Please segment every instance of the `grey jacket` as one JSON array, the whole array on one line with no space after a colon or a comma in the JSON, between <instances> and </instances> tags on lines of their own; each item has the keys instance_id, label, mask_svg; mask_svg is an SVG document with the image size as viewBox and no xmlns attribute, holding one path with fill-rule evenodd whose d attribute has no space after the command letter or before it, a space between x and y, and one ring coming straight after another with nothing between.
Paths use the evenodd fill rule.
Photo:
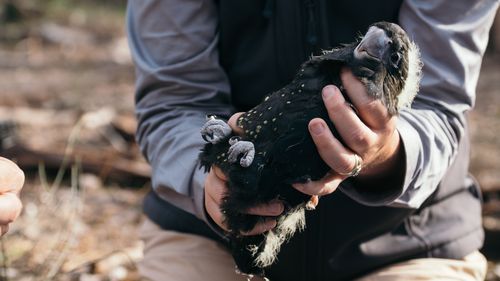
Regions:
<instances>
[{"instance_id":1,"label":"grey jacket","mask_svg":"<svg viewBox=\"0 0 500 281\"><path fill-rule=\"evenodd\" d=\"M136 89L137 115L139 122L137 138L144 154L153 167L152 185L156 192L164 199L202 219L206 219L203 205L204 172L198 168L197 156L203 144L199 131L204 122L207 112L227 116L234 113L228 79L220 65L218 54L217 11L213 0L143 0L129 2L127 17L127 29L137 73ZM355 200L367 205L384 205L417 208L435 190L456 154L458 142L464 135L465 113L473 107L481 62L488 40L488 35L499 1L495 0L455 1L404 1L399 14L399 23L419 45L424 61L423 78L420 91L410 111L402 112L397 128L404 144L406 159L406 174L404 183L398 188L398 192L377 198L366 198L352 190L341 190Z\"/></svg>"},{"instance_id":2,"label":"grey jacket","mask_svg":"<svg viewBox=\"0 0 500 281\"><path fill-rule=\"evenodd\" d=\"M380 192L365 192L370 188L342 185L330 201L348 202L354 200L357 204L347 205L367 212L378 211L389 218L396 218L390 214L391 208L400 210L401 220L420 210L427 204L434 204L438 212L430 212L425 222L433 226L430 242L420 236L421 243L465 243L470 240L439 237L439 227L447 228L438 221L432 221L434 214L445 214L451 205L456 212L471 212L455 216L459 220L476 221L469 231L462 228L461 238L474 232L474 244L461 249L468 251L480 247L480 213L477 200L466 196L449 204L439 204L451 194L440 194L439 185L462 186L466 189L472 185L470 178L449 178L453 166L467 170L467 145L466 112L473 107L481 62L487 43L489 30L500 2L492 0L460 1L451 2L442 0L428 1L406 0L401 4L397 18L399 23L419 45L425 66L420 91L410 110L401 112L397 126L404 148L406 161L404 182ZM238 108L234 106L238 96L230 90L230 76L221 65L219 55L219 33L218 8L213 0L131 0L128 7L127 20L129 40L137 71L136 105L139 122L137 138L144 154L153 167L153 187L157 196L209 223L204 209L203 194L205 174L198 167L197 156L204 143L199 134L207 113L229 116ZM390 239L375 239L368 243L358 243L360 248L375 257L381 252L398 254L388 241L401 241L405 238L394 231ZM432 256L459 257L467 252L444 253L451 248L432 245L427 249L433 249ZM459 204L471 203L471 210L460 210ZM420 216L410 217L414 224L423 223ZM438 193L439 200L428 199ZM442 219L454 220L452 216ZM319 205L328 205L328 200ZM408 245L416 241L407 240ZM456 184L453 180L463 181Z\"/></svg>"}]
</instances>

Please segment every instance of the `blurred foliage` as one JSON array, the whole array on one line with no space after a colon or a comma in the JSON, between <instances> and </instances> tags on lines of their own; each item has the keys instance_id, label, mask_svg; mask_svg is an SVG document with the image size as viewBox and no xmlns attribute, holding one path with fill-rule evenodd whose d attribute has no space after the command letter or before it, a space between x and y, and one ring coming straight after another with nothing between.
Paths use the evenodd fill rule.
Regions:
<instances>
[{"instance_id":1,"label":"blurred foliage","mask_svg":"<svg viewBox=\"0 0 500 281\"><path fill-rule=\"evenodd\" d=\"M21 13L20 11L15 4L11 1L7 1L4 3L2 3L1 17L0 18L3 23L9 23L19 21L21 18Z\"/></svg>"},{"instance_id":2,"label":"blurred foliage","mask_svg":"<svg viewBox=\"0 0 500 281\"><path fill-rule=\"evenodd\" d=\"M30 36L36 35L39 28L45 23L56 23L62 25L80 28L90 29L98 35L103 35L115 32L121 32L123 29L123 20L126 8L126 0L0 0L0 43L14 43Z\"/></svg>"}]
</instances>

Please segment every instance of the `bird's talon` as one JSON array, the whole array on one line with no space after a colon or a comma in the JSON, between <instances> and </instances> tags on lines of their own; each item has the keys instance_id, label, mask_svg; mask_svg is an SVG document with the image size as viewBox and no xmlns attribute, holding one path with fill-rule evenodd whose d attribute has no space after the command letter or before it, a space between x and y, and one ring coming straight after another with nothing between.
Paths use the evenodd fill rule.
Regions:
<instances>
[{"instance_id":1,"label":"bird's talon","mask_svg":"<svg viewBox=\"0 0 500 281\"><path fill-rule=\"evenodd\" d=\"M310 199L306 204L305 206L306 210L310 211L315 210L319 202L319 196L317 195L312 195Z\"/></svg>"},{"instance_id":2,"label":"bird's talon","mask_svg":"<svg viewBox=\"0 0 500 281\"><path fill-rule=\"evenodd\" d=\"M234 137L229 140L231 146L228 151L228 161L231 163L236 163L238 160L238 158L242 153L243 155L240 160L240 165L243 167L248 167L252 164L255 154L255 149L253 143L249 141L240 141L238 137Z\"/></svg>"},{"instance_id":3,"label":"bird's talon","mask_svg":"<svg viewBox=\"0 0 500 281\"><path fill-rule=\"evenodd\" d=\"M225 122L223 120L217 119L213 116L207 117L208 121L205 123L201 129L201 134L203 139L208 142L215 144L219 142L227 137L231 135L232 131L229 125Z\"/></svg>"},{"instance_id":4,"label":"bird's talon","mask_svg":"<svg viewBox=\"0 0 500 281\"><path fill-rule=\"evenodd\" d=\"M229 139L229 143L231 146L240 141L241 139L242 138L238 136L234 136Z\"/></svg>"}]
</instances>

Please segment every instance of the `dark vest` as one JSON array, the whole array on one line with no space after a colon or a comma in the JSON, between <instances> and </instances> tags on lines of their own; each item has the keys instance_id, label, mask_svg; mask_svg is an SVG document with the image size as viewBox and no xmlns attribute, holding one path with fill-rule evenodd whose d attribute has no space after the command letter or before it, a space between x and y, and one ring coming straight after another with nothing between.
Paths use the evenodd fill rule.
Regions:
<instances>
[{"instance_id":1,"label":"dark vest","mask_svg":"<svg viewBox=\"0 0 500 281\"><path fill-rule=\"evenodd\" d=\"M460 258L481 247L483 239L480 192L476 183L468 176L469 140L464 137L460 143L458 156L435 192L419 210L388 207L370 207L359 204L339 191L322 198L316 211L307 213L307 228L282 248L276 264L267 271L267 277L274 281L287 280L348 280L394 262L423 257ZM264 95L278 89L289 82L298 68L311 54L352 41L357 35L365 32L371 23L383 20L397 23L401 0L380 1L350 1L306 0L219 0L220 55L221 63L231 82L232 102L237 109L246 110L258 103ZM153 194L149 194L144 203L145 213L164 228L193 233L219 239L207 226L193 216L166 203Z\"/></svg>"}]
</instances>

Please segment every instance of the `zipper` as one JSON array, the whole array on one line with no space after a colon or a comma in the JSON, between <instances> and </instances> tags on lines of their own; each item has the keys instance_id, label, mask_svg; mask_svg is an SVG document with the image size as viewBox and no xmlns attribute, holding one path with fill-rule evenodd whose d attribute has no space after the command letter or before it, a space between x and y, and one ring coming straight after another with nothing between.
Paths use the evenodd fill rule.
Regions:
<instances>
[{"instance_id":1,"label":"zipper","mask_svg":"<svg viewBox=\"0 0 500 281\"><path fill-rule=\"evenodd\" d=\"M262 11L262 16L263 16L269 20L270 19L271 19L274 14L275 4L275 0L266 0L264 6L263 10Z\"/></svg>"},{"instance_id":2,"label":"zipper","mask_svg":"<svg viewBox=\"0 0 500 281\"><path fill-rule=\"evenodd\" d=\"M317 28L316 15L317 17L316 8L316 1L314 0L305 0L304 3L305 7L307 11L306 15L307 19L307 24L306 22L307 29L306 34L306 38L305 38L307 43L306 50L309 50L309 53L313 53L316 49L318 44L318 37Z\"/></svg>"}]
</instances>

